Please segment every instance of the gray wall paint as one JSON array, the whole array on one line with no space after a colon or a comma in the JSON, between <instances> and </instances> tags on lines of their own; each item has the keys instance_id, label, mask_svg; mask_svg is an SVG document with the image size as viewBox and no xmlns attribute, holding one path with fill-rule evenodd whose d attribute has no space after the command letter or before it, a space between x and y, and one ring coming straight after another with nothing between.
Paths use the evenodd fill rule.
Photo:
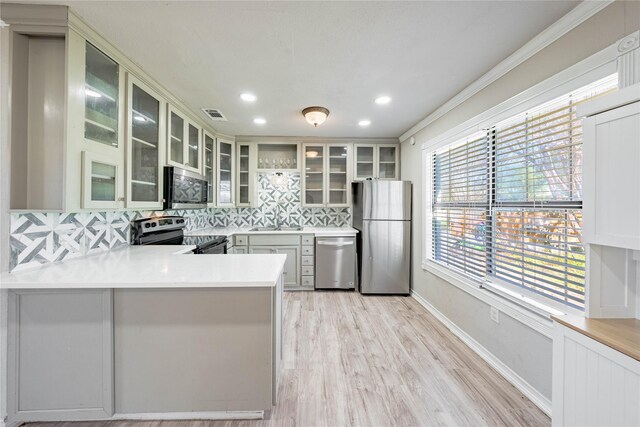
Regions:
<instances>
[{"instance_id":1,"label":"gray wall paint","mask_svg":"<svg viewBox=\"0 0 640 427\"><path fill-rule=\"evenodd\" d=\"M422 218L423 200L421 144L457 125L508 99L547 78L607 47L626 35L640 29L640 2L629 2L617 1L612 4L465 102L414 135L417 143L413 146L406 141L401 146L402 179L414 182L413 239L412 271L414 291L428 301L448 318L545 396L551 399L551 368L552 346L551 340L523 324L501 313L500 325L493 323L489 317L490 306L420 267L423 255Z\"/></svg>"}]
</instances>

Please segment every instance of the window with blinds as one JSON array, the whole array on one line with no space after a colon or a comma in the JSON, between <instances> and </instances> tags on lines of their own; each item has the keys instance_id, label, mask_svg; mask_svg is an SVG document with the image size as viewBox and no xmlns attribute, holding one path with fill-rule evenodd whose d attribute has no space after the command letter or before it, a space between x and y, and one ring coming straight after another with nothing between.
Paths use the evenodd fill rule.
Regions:
<instances>
[{"instance_id":1,"label":"window with blinds","mask_svg":"<svg viewBox=\"0 0 640 427\"><path fill-rule=\"evenodd\" d=\"M582 122L576 117L576 105L617 89L617 74L596 82L494 125L489 128L434 152L432 158L433 183L432 212L432 258L439 263L458 270L475 279L514 287L543 299L582 310L584 306L586 257L582 237Z\"/></svg>"}]
</instances>

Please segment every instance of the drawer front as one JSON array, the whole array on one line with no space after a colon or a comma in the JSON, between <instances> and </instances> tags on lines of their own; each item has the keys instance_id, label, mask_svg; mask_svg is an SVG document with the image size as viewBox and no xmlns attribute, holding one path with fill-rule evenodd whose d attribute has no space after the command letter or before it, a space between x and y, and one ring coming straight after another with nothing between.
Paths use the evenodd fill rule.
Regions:
<instances>
[{"instance_id":1,"label":"drawer front","mask_svg":"<svg viewBox=\"0 0 640 427\"><path fill-rule=\"evenodd\" d=\"M282 245L300 245L300 235L276 235L271 234L267 235L249 235L249 245L253 246L254 245L275 246Z\"/></svg>"},{"instance_id":2,"label":"drawer front","mask_svg":"<svg viewBox=\"0 0 640 427\"><path fill-rule=\"evenodd\" d=\"M313 235L302 235L302 245L314 245L315 236Z\"/></svg>"},{"instance_id":3,"label":"drawer front","mask_svg":"<svg viewBox=\"0 0 640 427\"><path fill-rule=\"evenodd\" d=\"M312 246L305 246L303 247L302 248L302 255L311 256L314 254L314 247Z\"/></svg>"},{"instance_id":4,"label":"drawer front","mask_svg":"<svg viewBox=\"0 0 640 427\"><path fill-rule=\"evenodd\" d=\"M314 264L314 257L312 256L302 256L302 265L305 266L313 266Z\"/></svg>"},{"instance_id":5,"label":"drawer front","mask_svg":"<svg viewBox=\"0 0 640 427\"><path fill-rule=\"evenodd\" d=\"M314 267L312 266L303 266L302 269L302 275L305 276L313 276L314 274Z\"/></svg>"},{"instance_id":6,"label":"drawer front","mask_svg":"<svg viewBox=\"0 0 640 427\"><path fill-rule=\"evenodd\" d=\"M248 243L248 236L244 235L236 235L235 238L235 245L238 246L246 246Z\"/></svg>"},{"instance_id":7,"label":"drawer front","mask_svg":"<svg viewBox=\"0 0 640 427\"><path fill-rule=\"evenodd\" d=\"M315 282L314 281L314 277L312 276L302 276L302 281L301 285L304 287L314 287Z\"/></svg>"}]
</instances>

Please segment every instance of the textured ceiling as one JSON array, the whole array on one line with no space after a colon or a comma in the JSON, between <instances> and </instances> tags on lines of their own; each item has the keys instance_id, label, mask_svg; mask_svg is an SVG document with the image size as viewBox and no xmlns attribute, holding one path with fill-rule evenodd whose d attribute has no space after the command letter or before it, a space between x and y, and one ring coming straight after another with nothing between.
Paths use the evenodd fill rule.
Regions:
<instances>
[{"instance_id":1,"label":"textured ceiling","mask_svg":"<svg viewBox=\"0 0 640 427\"><path fill-rule=\"evenodd\" d=\"M344 137L397 137L569 11L578 3L570 1L370 2L299 2L61 1L69 5L91 25L193 109L212 107L221 109L229 121L213 125L218 131L235 135L321 136ZM316 129L306 123L299 111L310 105L323 105L332 111L326 123ZM248 105L238 98L244 90L257 94L258 101ZM385 106L375 105L373 99L381 94L392 96L392 102ZM260 116L268 120L266 125L255 125L252 118ZM360 128L357 123L361 119L372 120L369 128Z\"/></svg>"}]
</instances>

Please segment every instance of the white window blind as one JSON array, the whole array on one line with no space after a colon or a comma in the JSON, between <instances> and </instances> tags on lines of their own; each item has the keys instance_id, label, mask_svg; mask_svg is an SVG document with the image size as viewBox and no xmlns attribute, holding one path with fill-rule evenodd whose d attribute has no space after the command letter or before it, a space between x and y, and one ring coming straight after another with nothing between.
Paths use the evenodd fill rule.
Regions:
<instances>
[{"instance_id":1,"label":"white window blind","mask_svg":"<svg viewBox=\"0 0 640 427\"><path fill-rule=\"evenodd\" d=\"M524 290L545 300L579 309L584 309L585 279L585 250L582 240L582 133L581 122L576 116L576 105L617 89L617 75L613 75L513 117L437 151L433 155L432 257L435 261L460 271L475 279L502 284Z\"/></svg>"}]
</instances>

